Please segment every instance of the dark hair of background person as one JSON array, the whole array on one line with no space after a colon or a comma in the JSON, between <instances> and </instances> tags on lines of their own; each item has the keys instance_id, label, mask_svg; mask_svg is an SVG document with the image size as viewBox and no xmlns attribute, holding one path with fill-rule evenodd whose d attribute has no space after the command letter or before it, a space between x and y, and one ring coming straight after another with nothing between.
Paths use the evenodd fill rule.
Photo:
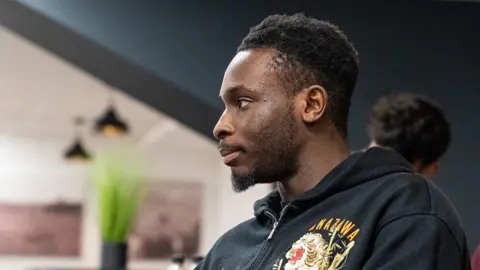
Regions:
<instances>
[{"instance_id":1,"label":"dark hair of background person","mask_svg":"<svg viewBox=\"0 0 480 270\"><path fill-rule=\"evenodd\" d=\"M367 130L372 143L381 146L390 148L398 152L406 158L411 164L418 164L423 167L438 161L442 155L446 152L451 140L451 132L450 125L445 116L443 109L436 103L432 100L424 96L404 92L402 93L395 93L382 97L375 103L370 112L367 119Z\"/></svg>"}]
</instances>

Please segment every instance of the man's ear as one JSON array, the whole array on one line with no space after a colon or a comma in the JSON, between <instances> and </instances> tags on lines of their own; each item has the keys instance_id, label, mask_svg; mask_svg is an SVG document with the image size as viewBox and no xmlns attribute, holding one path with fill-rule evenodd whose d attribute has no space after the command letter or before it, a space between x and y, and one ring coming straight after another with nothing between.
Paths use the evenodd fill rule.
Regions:
<instances>
[{"instance_id":1,"label":"man's ear","mask_svg":"<svg viewBox=\"0 0 480 270\"><path fill-rule=\"evenodd\" d=\"M313 123L319 120L323 116L325 112L327 107L328 97L326 90L322 86L318 85L313 85L303 90L302 101L303 105L301 113L303 121L307 123Z\"/></svg>"}]
</instances>

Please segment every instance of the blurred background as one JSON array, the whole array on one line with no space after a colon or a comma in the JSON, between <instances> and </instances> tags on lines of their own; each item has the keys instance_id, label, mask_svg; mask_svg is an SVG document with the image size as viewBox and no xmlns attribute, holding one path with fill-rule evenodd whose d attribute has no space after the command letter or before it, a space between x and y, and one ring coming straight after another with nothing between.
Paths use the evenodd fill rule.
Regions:
<instances>
[{"instance_id":1,"label":"blurred background","mask_svg":"<svg viewBox=\"0 0 480 270\"><path fill-rule=\"evenodd\" d=\"M395 91L406 91L428 95L444 106L453 130L453 141L442 161L442 169L436 180L457 207L467 233L471 250L480 243L479 184L476 169L479 161L480 115L480 87L478 83L480 72L480 1L345 1L247 1L227 3L188 1L1 0L0 6L0 186L0 269L33 269L47 267L62 269L97 268L100 257L100 240L94 206L91 201L87 184L89 157L119 141L124 141L140 150L151 164L145 177L155 187L142 207L131 239L132 269L163 269L173 253L204 254L224 231L252 215L253 202L270 191L270 186L259 186L240 195L231 191L229 169L222 164L211 131L224 107L217 97L224 71L241 40L251 27L270 14L300 12L338 24L360 52L360 77L353 100L350 118L350 144L353 149L361 149L369 145L364 122L368 110L379 96Z\"/></svg>"}]
</instances>

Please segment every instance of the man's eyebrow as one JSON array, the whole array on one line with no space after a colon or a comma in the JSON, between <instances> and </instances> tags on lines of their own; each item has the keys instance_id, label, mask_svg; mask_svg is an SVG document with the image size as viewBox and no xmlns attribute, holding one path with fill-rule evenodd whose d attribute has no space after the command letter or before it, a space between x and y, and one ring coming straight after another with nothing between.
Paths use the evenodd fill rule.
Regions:
<instances>
[{"instance_id":1,"label":"man's eyebrow","mask_svg":"<svg viewBox=\"0 0 480 270\"><path fill-rule=\"evenodd\" d=\"M248 88L243 85L236 85L227 88L219 93L218 97L223 100L223 97L227 95L233 94L241 90L250 92L254 92L253 90Z\"/></svg>"}]
</instances>

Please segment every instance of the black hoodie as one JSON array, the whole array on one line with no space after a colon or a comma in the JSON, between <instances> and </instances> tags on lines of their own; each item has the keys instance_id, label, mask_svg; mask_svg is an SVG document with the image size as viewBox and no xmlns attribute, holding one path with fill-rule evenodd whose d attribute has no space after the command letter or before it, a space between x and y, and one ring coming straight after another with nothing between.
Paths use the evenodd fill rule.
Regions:
<instances>
[{"instance_id":1,"label":"black hoodie","mask_svg":"<svg viewBox=\"0 0 480 270\"><path fill-rule=\"evenodd\" d=\"M363 269L434 270L458 270L470 269L469 256L465 235L456 212L448 198L432 183L414 172L408 162L395 152L375 147L353 154L324 177L316 187L289 203L282 202L278 192L274 192L255 203L255 217L231 229L218 240L202 262L196 269L207 270L230 270L259 269L288 270L292 269L345 270Z\"/></svg>"}]
</instances>

